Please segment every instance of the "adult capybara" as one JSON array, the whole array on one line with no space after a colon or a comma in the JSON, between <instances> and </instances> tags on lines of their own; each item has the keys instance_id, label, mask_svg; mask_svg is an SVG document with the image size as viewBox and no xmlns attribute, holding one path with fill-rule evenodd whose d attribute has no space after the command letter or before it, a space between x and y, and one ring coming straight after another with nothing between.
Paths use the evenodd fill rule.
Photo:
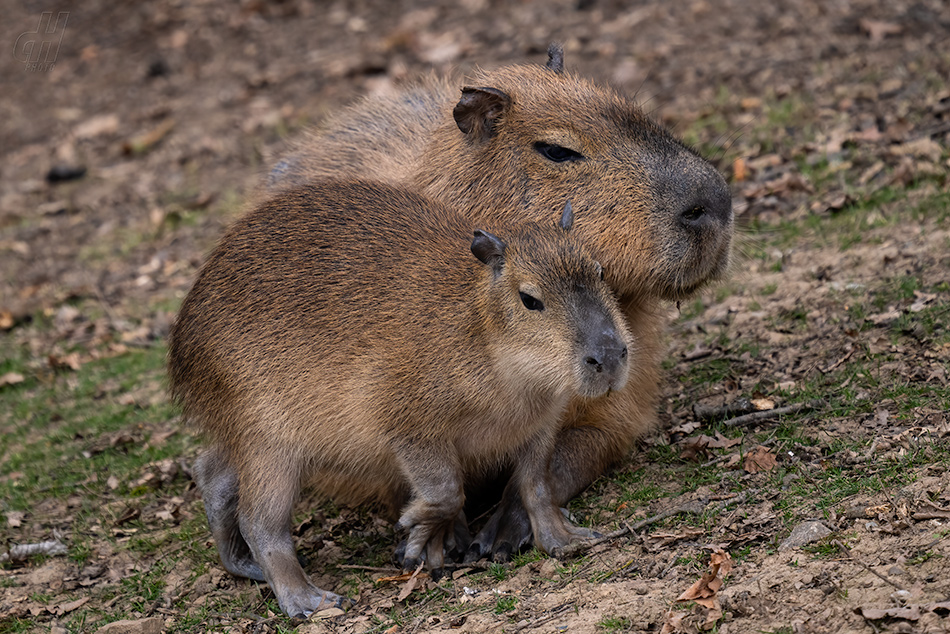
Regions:
<instances>
[{"instance_id":1,"label":"adult capybara","mask_svg":"<svg viewBox=\"0 0 950 634\"><path fill-rule=\"evenodd\" d=\"M733 229L731 198L726 183L713 166L648 118L630 98L564 71L562 49L552 45L547 65L519 65L478 73L460 90L455 82L430 78L394 96L368 98L333 115L271 170L270 192L330 178L359 177L400 185L457 206L466 215L485 225L544 220L553 208L570 197L578 220L576 231L603 266L607 281L616 293L638 346L630 361L630 377L619 398L590 402L577 399L569 405L549 468L549 484L558 503L564 504L628 452L634 440L655 421L666 301L684 299L727 270ZM530 525L516 491L507 491L502 505L472 545L472 558L492 551L498 559L530 540Z\"/></svg>"}]
</instances>

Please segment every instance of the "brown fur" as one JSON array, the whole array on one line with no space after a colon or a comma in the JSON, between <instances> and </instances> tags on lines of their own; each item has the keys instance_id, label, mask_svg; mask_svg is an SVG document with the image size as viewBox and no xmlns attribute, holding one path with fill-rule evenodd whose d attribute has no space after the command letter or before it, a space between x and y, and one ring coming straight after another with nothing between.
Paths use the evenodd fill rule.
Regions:
<instances>
[{"instance_id":1,"label":"brown fur","mask_svg":"<svg viewBox=\"0 0 950 634\"><path fill-rule=\"evenodd\" d=\"M290 514L302 482L343 503L381 501L391 504L408 536L405 556L408 567L423 557L437 570L463 525L462 507L466 482L511 467L538 545L550 552L591 533L565 521L547 487L547 468L562 416L571 398L610 402L627 377L627 348L633 346L623 316L597 265L571 231L556 226L556 207L549 211L547 222L508 230L500 239L482 231L473 239L473 222L443 205L382 184L336 182L294 190L267 201L235 224L210 256L182 307L170 334L169 363L172 391L188 419L206 432L209 446L194 468L223 563L233 573L268 580L287 614L307 613L341 598L313 586L294 559L289 530Z\"/></svg>"},{"instance_id":2,"label":"brown fur","mask_svg":"<svg viewBox=\"0 0 950 634\"><path fill-rule=\"evenodd\" d=\"M461 93L453 82L430 78L396 96L368 98L330 118L272 170L269 187L272 192L301 183L343 176L358 176L406 186L461 207L464 213L482 222L540 220L563 199L571 198L578 221L577 231L603 265L609 283L619 297L630 328L639 342L626 388L608 403L576 401L570 405L550 468L557 500L562 505L627 453L635 439L653 425L658 398L659 366L662 357L663 301L685 298L727 269L733 224L730 195L723 179L713 167L648 118L626 97L564 71L561 50L552 48L548 67L525 65L478 73ZM490 549L503 558L506 549L518 548L529 534L516 496L510 495L491 531L476 540L477 555ZM554 163L539 152L537 142L564 147L581 154L582 159Z\"/></svg>"}]
</instances>

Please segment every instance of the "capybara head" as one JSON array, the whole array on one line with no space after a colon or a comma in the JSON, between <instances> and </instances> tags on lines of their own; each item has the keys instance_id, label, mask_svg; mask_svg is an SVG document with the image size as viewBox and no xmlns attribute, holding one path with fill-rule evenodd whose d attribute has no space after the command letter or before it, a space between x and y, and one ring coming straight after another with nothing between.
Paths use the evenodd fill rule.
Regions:
<instances>
[{"instance_id":1,"label":"capybara head","mask_svg":"<svg viewBox=\"0 0 950 634\"><path fill-rule=\"evenodd\" d=\"M550 385L570 379L571 384L558 386L557 391L595 397L624 386L628 373L627 359L631 338L615 298L605 282L601 265L591 257L572 231L573 216L568 202L554 233L533 223L524 224L513 235L509 244L487 231L476 231L471 246L472 253L491 270L483 300L482 312L491 338L488 343L500 371L516 373L521 378L536 373L540 383Z\"/></svg>"},{"instance_id":2,"label":"capybara head","mask_svg":"<svg viewBox=\"0 0 950 634\"><path fill-rule=\"evenodd\" d=\"M623 296L647 295L680 300L724 272L728 264L733 224L731 196L724 180L714 167L645 115L636 104L611 89L596 85L563 70L560 49L552 47L548 65L512 66L478 74L470 85L465 87L453 113L458 130L429 146L429 158L451 162L419 176L429 191L448 191L467 209L495 195L495 206L523 219L539 220L566 198L572 199L578 231L602 263L610 286Z\"/></svg>"}]
</instances>

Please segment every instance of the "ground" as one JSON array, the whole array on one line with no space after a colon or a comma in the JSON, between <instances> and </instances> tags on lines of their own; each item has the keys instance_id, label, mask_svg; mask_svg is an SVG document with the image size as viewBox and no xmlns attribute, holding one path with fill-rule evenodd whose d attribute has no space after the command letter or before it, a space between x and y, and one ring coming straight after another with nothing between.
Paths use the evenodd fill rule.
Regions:
<instances>
[{"instance_id":1,"label":"ground","mask_svg":"<svg viewBox=\"0 0 950 634\"><path fill-rule=\"evenodd\" d=\"M113 620L133 620L127 631L342 632L500 631L617 632L950 632L950 188L950 51L950 18L943 0L753 2L748 0L445 2L204 2L84 3L79 8L4 0L0 25L0 148L0 540L0 632L95 632ZM608 540L559 561L531 551L509 564L459 570L449 580L408 582L390 567L393 531L369 509L340 509L311 500L300 505L295 535L317 583L359 600L347 614L326 613L306 624L283 618L267 588L228 576L218 565L189 470L199 446L163 393L164 333L206 252L252 196L268 166L303 128L362 94L394 90L415 76L542 60L549 41L564 42L568 68L636 95L646 110L715 162L731 182L739 229L730 279L677 306L671 304L660 429L570 506L576 520L608 534ZM16 545L51 543L45 554L19 557ZM822 531L806 544L785 543L808 526ZM773 413L750 421L733 416L752 410Z\"/></svg>"}]
</instances>

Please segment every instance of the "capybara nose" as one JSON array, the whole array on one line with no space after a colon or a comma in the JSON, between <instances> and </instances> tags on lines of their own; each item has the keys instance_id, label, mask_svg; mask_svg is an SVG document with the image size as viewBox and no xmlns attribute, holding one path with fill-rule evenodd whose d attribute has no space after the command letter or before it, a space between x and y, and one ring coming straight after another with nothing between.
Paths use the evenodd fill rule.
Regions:
<instances>
[{"instance_id":1,"label":"capybara nose","mask_svg":"<svg viewBox=\"0 0 950 634\"><path fill-rule=\"evenodd\" d=\"M681 202L677 217L679 223L686 228L699 230L709 227L726 227L731 224L733 216L731 195L724 181L718 173L710 173L696 189L691 196L688 196Z\"/></svg>"},{"instance_id":2,"label":"capybara nose","mask_svg":"<svg viewBox=\"0 0 950 634\"><path fill-rule=\"evenodd\" d=\"M597 373L601 373L607 370L612 373L618 371L626 361L628 352L625 346L615 347L603 348L598 353L587 356L584 360L587 367Z\"/></svg>"}]
</instances>

